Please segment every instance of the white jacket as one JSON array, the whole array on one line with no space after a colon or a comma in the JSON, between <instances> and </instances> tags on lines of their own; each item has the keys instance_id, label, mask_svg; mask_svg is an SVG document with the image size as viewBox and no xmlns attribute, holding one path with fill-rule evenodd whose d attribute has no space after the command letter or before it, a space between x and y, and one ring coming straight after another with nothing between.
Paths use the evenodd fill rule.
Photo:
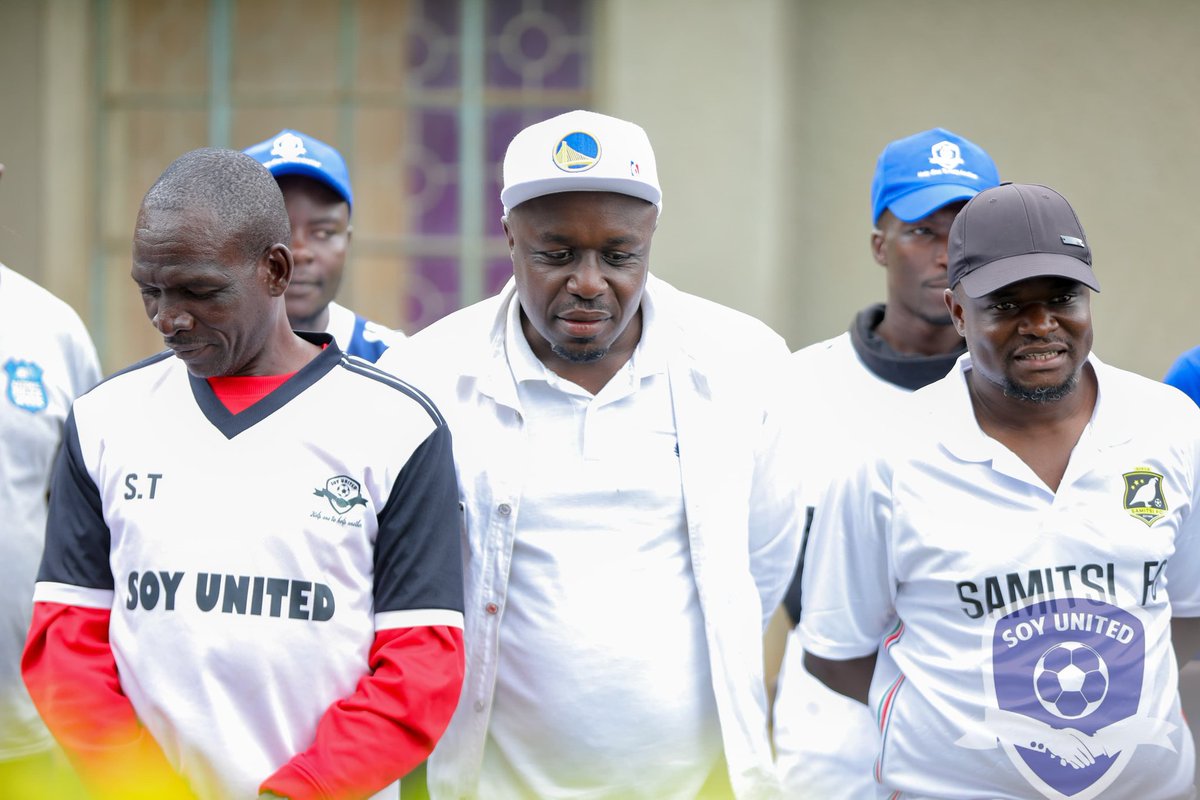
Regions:
<instances>
[{"instance_id":1,"label":"white jacket","mask_svg":"<svg viewBox=\"0 0 1200 800\"><path fill-rule=\"evenodd\" d=\"M664 338L676 424L691 558L703 613L713 686L731 783L739 799L779 797L780 793L769 746L762 662L762 629L780 601L795 566L802 524L790 471L776 466L787 455L775 435L775 414L768 414L768 388L781 374L789 352L782 338L756 319L677 290L651 275L645 288L655 305L655 336ZM500 623L522 493L523 419L516 387L504 349L507 310L516 297L512 280L499 295L453 314L388 351L378 363L430 394L451 425L464 515L466 681L456 714L428 763L431 798L475 798L495 685Z\"/></svg>"}]
</instances>

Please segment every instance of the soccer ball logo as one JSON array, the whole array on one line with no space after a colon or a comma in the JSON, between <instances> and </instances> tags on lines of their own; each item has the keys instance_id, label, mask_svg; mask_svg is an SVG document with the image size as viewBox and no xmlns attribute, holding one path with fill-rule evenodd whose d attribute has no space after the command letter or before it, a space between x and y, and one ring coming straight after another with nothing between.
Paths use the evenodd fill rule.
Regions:
<instances>
[{"instance_id":1,"label":"soccer ball logo","mask_svg":"<svg viewBox=\"0 0 1200 800\"><path fill-rule=\"evenodd\" d=\"M1063 642L1052 647L1041 656L1034 670L1034 682L1037 699L1048 712L1061 719L1072 720L1081 718L1093 712L1104 701L1109 685L1109 673L1107 665L1098 653L1087 645L1076 642Z\"/></svg>"}]
</instances>

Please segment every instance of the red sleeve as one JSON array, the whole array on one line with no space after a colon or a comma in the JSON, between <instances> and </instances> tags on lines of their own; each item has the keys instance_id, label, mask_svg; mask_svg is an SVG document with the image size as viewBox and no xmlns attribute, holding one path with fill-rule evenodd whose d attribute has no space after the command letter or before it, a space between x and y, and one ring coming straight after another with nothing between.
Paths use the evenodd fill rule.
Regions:
<instances>
[{"instance_id":1,"label":"red sleeve","mask_svg":"<svg viewBox=\"0 0 1200 800\"><path fill-rule=\"evenodd\" d=\"M38 711L94 797L109 800L178 800L195 797L168 764L159 746L139 722L132 705L121 689L117 668L109 642L110 610L40 602L34 604L33 618L22 658L22 676Z\"/></svg>"},{"instance_id":2,"label":"red sleeve","mask_svg":"<svg viewBox=\"0 0 1200 800\"><path fill-rule=\"evenodd\" d=\"M378 631L368 657L372 673L361 680L354 693L330 706L321 719L312 746L298 754L265 781L259 789L295 800L344 800L367 797L407 774L426 758L446 728L457 705L464 674L463 630L447 626L421 626Z\"/></svg>"}]
</instances>

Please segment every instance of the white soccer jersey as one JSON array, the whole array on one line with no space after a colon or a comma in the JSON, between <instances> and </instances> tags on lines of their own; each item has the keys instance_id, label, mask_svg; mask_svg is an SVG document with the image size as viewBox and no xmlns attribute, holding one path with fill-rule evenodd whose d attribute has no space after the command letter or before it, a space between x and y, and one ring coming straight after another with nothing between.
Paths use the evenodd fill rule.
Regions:
<instances>
[{"instance_id":1,"label":"white soccer jersey","mask_svg":"<svg viewBox=\"0 0 1200 800\"><path fill-rule=\"evenodd\" d=\"M1074 450L1058 492L1052 492L1020 458L979 430L963 374L972 367L966 355L948 377L913 395L909 426L844 480L834 482L816 518L809 548L801 632L811 653L840 661L882 651L871 692L883 737L876 777L895 798L1129 798L1167 800L1192 797L1194 743L1180 713L1177 668L1170 641L1170 617L1200 616L1200 515L1193 514L1200 491L1200 410L1173 389L1091 359L1100 386L1096 409Z\"/></svg>"},{"instance_id":2,"label":"white soccer jersey","mask_svg":"<svg viewBox=\"0 0 1200 800\"><path fill-rule=\"evenodd\" d=\"M111 609L110 638L122 685L141 720L201 798L253 798L261 781L311 743L318 721L331 703L350 694L367 671L367 653L378 629L462 624L460 530L449 432L436 408L423 395L365 362L344 356L333 343L270 395L235 416L227 412L206 381L189 375L183 363L166 352L113 377L76 402L54 481L47 545L34 600Z\"/></svg>"},{"instance_id":3,"label":"white soccer jersey","mask_svg":"<svg viewBox=\"0 0 1200 800\"><path fill-rule=\"evenodd\" d=\"M101 376L96 351L82 321L71 307L22 275L0 264L0 363L3 394L0 399L0 507L3 533L0 537L0 760L16 758L51 747L51 740L32 703L20 675L21 652L30 623L34 582L43 547L49 478L72 400L95 384Z\"/></svg>"}]
</instances>

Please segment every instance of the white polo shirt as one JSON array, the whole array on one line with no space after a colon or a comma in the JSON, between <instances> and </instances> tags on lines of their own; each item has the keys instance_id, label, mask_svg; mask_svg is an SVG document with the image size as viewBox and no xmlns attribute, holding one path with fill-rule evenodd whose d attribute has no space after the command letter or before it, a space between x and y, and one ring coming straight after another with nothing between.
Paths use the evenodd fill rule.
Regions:
<instances>
[{"instance_id":1,"label":"white polo shirt","mask_svg":"<svg viewBox=\"0 0 1200 800\"><path fill-rule=\"evenodd\" d=\"M1200 616L1200 516L1193 513L1200 495L1200 411L1180 392L1090 358L1100 386L1095 412L1075 447L1058 492L1051 491L1018 456L983 433L976 422L964 377L972 362L964 355L948 377L914 394L909 424L844 480L832 484L810 536L801 631L810 653L839 661L883 651L870 692L884 740L875 772L885 790L900 791L903 798L1129 798L1167 800L1192 797L1194 762L1193 741L1180 713L1177 667L1170 640L1171 616Z\"/></svg>"},{"instance_id":2,"label":"white polo shirt","mask_svg":"<svg viewBox=\"0 0 1200 800\"><path fill-rule=\"evenodd\" d=\"M524 413L528 463L502 621L495 695L478 795L489 798L693 798L720 757L721 743L704 628L688 544L675 425L664 356L655 347L649 318L634 356L596 396L547 369L534 355L521 330L517 303L510 304L505 349Z\"/></svg>"}]
</instances>

